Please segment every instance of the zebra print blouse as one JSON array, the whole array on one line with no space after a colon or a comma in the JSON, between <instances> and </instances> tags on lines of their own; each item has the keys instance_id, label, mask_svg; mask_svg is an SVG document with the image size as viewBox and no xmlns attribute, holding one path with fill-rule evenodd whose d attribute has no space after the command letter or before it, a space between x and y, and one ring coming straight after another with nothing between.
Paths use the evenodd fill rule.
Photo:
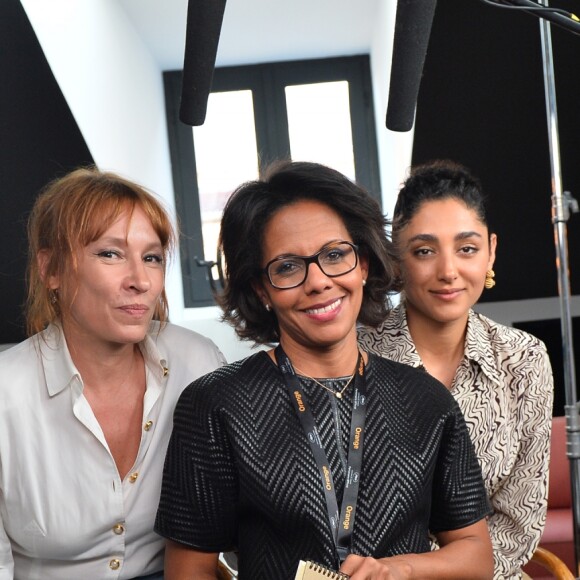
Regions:
<instances>
[{"instance_id":1,"label":"zebra print blouse","mask_svg":"<svg viewBox=\"0 0 580 580\"><path fill-rule=\"evenodd\" d=\"M451 389L463 412L482 470L484 481L494 512L488 521L494 552L494 580L521 578L521 568L531 557L538 544L544 527L547 505L547 487L553 391L552 371L545 345L537 338L520 330L499 324L470 310L465 345L465 354L457 370ZM364 349L395 361L402 362L418 368L424 368L408 329L404 305L398 305L377 329L359 328L359 342Z\"/></svg>"}]
</instances>

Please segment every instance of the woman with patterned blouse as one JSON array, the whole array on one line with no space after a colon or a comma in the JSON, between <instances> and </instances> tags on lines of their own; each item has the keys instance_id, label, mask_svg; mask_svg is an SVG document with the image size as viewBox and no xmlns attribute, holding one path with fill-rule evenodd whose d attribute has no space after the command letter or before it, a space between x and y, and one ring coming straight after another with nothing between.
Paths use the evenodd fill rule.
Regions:
<instances>
[{"instance_id":1,"label":"woman with patterned blouse","mask_svg":"<svg viewBox=\"0 0 580 580\"><path fill-rule=\"evenodd\" d=\"M494 550L495 579L521 578L521 568L530 558L539 542L545 522L553 384L551 368L545 346L540 340L522 331L496 323L472 310L484 288L494 287L493 268L497 237L489 232L480 182L463 167L451 162L437 161L414 168L399 194L394 212L393 235L399 254L402 302L378 328L359 328L359 342L367 350L426 371L447 386L461 407L479 459L493 511L488 521Z\"/></svg>"}]
</instances>

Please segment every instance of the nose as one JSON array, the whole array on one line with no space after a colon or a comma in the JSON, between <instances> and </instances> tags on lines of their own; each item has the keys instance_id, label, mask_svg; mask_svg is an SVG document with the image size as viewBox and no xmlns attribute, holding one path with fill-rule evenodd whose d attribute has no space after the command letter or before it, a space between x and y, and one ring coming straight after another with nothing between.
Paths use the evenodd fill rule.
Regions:
<instances>
[{"instance_id":1,"label":"nose","mask_svg":"<svg viewBox=\"0 0 580 580\"><path fill-rule=\"evenodd\" d=\"M325 274L317 262L314 262L308 265L307 276L304 284L306 292L319 292L332 285L332 279Z\"/></svg>"},{"instance_id":2,"label":"nose","mask_svg":"<svg viewBox=\"0 0 580 580\"><path fill-rule=\"evenodd\" d=\"M456 263L454 255L448 254L442 254L439 261L439 267L438 276L440 280L447 282L451 282L456 279L458 276Z\"/></svg>"},{"instance_id":3,"label":"nose","mask_svg":"<svg viewBox=\"0 0 580 580\"><path fill-rule=\"evenodd\" d=\"M139 258L131 259L129 263L129 271L127 277L127 284L130 289L140 293L147 292L151 287L151 280L147 266L140 257Z\"/></svg>"}]
</instances>

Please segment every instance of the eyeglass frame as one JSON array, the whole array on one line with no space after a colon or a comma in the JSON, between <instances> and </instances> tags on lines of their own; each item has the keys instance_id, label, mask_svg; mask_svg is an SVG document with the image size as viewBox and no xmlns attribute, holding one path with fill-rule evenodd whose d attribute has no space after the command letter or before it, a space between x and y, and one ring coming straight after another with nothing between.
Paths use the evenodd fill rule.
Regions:
<instances>
[{"instance_id":1,"label":"eyeglass frame","mask_svg":"<svg viewBox=\"0 0 580 580\"><path fill-rule=\"evenodd\" d=\"M303 256L291 254L275 258L269 261L261 271L261 273L266 275L271 286L279 290L288 290L296 288L304 284L307 280L310 264L315 263L324 275L330 278L335 278L346 275L356 269L359 263L359 246L351 242L344 240L340 240L326 245L317 252L309 256ZM269 269L273 263L289 259L298 258L304 261L305 265L304 276L303 280L299 283L292 286L281 287L274 284L270 276ZM322 253L331 249L335 246L342 244L348 245L354 250L355 256L355 264L348 270L339 274L327 274L319 261L319 257Z\"/></svg>"}]
</instances>

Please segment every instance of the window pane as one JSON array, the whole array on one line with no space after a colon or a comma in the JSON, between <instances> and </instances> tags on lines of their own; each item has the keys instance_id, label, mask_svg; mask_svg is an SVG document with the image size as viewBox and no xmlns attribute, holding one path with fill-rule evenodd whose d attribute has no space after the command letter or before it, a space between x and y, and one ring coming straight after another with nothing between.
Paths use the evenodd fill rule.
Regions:
<instances>
[{"instance_id":1,"label":"window pane","mask_svg":"<svg viewBox=\"0 0 580 580\"><path fill-rule=\"evenodd\" d=\"M219 224L224 206L232 191L243 182L257 178L259 172L253 108L252 92L248 90L227 92L211 93L209 97L206 119L204 125L193 128L195 149L197 178L198 182L205 260L215 260L219 229Z\"/></svg>"},{"instance_id":2,"label":"window pane","mask_svg":"<svg viewBox=\"0 0 580 580\"><path fill-rule=\"evenodd\" d=\"M328 165L340 171L354 180L355 176L349 97L349 86L347 81L332 82L289 86L285 87L291 154L293 159L303 161L314 161Z\"/></svg>"}]
</instances>

